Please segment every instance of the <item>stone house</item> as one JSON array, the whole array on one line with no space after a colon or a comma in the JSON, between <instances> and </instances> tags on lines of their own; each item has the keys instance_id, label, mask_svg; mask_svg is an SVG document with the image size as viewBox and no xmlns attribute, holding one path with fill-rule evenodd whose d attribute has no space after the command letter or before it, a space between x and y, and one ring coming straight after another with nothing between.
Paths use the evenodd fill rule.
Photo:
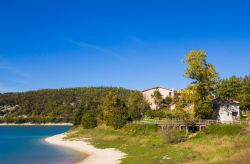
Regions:
<instances>
[{"instance_id":1,"label":"stone house","mask_svg":"<svg viewBox=\"0 0 250 164\"><path fill-rule=\"evenodd\" d=\"M156 110L156 106L157 107L155 103L154 98L151 96L153 96L155 91L159 91L161 94L163 99L165 99L167 97L171 97L173 98L175 93L174 89L170 89L162 87L152 87L154 88L147 89L142 91L144 97L147 102L149 103L152 110ZM173 108L172 106L171 104L171 108Z\"/></svg>"},{"instance_id":2,"label":"stone house","mask_svg":"<svg viewBox=\"0 0 250 164\"><path fill-rule=\"evenodd\" d=\"M240 119L240 107L239 102L235 101L224 101L217 99L216 99L212 101L213 111L213 119L217 120L223 123L230 123L236 121Z\"/></svg>"}]
</instances>

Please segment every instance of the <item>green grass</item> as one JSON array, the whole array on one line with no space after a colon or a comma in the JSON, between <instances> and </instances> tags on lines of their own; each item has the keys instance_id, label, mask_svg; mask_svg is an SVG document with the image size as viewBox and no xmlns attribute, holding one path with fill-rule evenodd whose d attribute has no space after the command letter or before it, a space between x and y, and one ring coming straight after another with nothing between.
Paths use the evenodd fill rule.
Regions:
<instances>
[{"instance_id":1,"label":"green grass","mask_svg":"<svg viewBox=\"0 0 250 164\"><path fill-rule=\"evenodd\" d=\"M250 161L250 134L239 135L239 130L235 130L235 126L226 126L226 131L217 133L217 130L221 130L222 126L217 127L213 126L209 127L206 132L202 132L184 142L176 144L169 144L164 136L164 134L153 125L128 124L123 128L119 130L115 130L109 127L102 126L92 129L84 129L80 127L72 131L68 138L90 138L90 142L95 146L99 148L116 148L128 154L126 158L122 160L122 163L127 164L142 164L175 163L235 163L233 162L242 163ZM232 131L233 135L230 135Z\"/></svg>"},{"instance_id":2,"label":"green grass","mask_svg":"<svg viewBox=\"0 0 250 164\"><path fill-rule=\"evenodd\" d=\"M149 135L158 131L158 128L156 124L127 124L127 125L123 127L122 132L127 135Z\"/></svg>"},{"instance_id":3,"label":"green grass","mask_svg":"<svg viewBox=\"0 0 250 164\"><path fill-rule=\"evenodd\" d=\"M207 134L216 135L222 136L226 135L233 136L239 134L239 133L243 128L243 126L242 125L234 124L228 124L230 125L222 124L214 124L209 126L205 129L205 133Z\"/></svg>"}]
</instances>

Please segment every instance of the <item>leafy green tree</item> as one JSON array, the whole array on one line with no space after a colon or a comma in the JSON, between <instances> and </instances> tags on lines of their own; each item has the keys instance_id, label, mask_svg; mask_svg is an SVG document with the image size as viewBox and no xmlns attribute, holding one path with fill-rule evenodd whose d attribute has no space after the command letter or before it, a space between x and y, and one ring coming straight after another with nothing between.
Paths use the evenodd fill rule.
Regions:
<instances>
[{"instance_id":1,"label":"leafy green tree","mask_svg":"<svg viewBox=\"0 0 250 164\"><path fill-rule=\"evenodd\" d=\"M111 118L114 110L116 110L116 108L118 103L118 99L116 95L114 93L110 92L109 94L104 97L102 102L101 107L100 107L103 113L103 119L106 124L106 125L111 126L112 122Z\"/></svg>"},{"instance_id":2,"label":"leafy green tree","mask_svg":"<svg viewBox=\"0 0 250 164\"><path fill-rule=\"evenodd\" d=\"M194 108L196 117L199 118L205 119L206 118L210 118L212 113L211 101L213 97L213 94L216 83L218 79L218 74L215 69L213 65L207 63L207 56L205 52L201 50L197 50L197 51L192 50L186 56L184 61L187 65L184 75L184 77L192 79L193 81L191 85L192 86L192 90L191 92L193 96L192 95L192 100L194 104Z\"/></svg>"},{"instance_id":3,"label":"leafy green tree","mask_svg":"<svg viewBox=\"0 0 250 164\"><path fill-rule=\"evenodd\" d=\"M142 95L142 93L132 92L134 93L131 93L128 99L127 105L128 107L128 113L130 120L131 121L136 120L140 120L145 113L149 108L148 104L147 104Z\"/></svg>"},{"instance_id":4,"label":"leafy green tree","mask_svg":"<svg viewBox=\"0 0 250 164\"><path fill-rule=\"evenodd\" d=\"M240 102L240 106L242 110L246 110L250 109L250 76L245 76L244 78L233 76L232 77L225 79L220 80L216 87L215 93L216 97L225 100L235 100Z\"/></svg>"},{"instance_id":5,"label":"leafy green tree","mask_svg":"<svg viewBox=\"0 0 250 164\"><path fill-rule=\"evenodd\" d=\"M95 110L86 110L85 112L84 110L82 117L81 122L82 120L82 126L87 129L94 128L97 126L97 114Z\"/></svg>"},{"instance_id":6,"label":"leafy green tree","mask_svg":"<svg viewBox=\"0 0 250 164\"><path fill-rule=\"evenodd\" d=\"M239 100L239 97L241 93L242 89L242 83L241 79L236 77L237 76L233 76L227 79L224 79L220 80L216 86L216 90L215 94L217 98L219 98L223 100Z\"/></svg>"},{"instance_id":7,"label":"leafy green tree","mask_svg":"<svg viewBox=\"0 0 250 164\"><path fill-rule=\"evenodd\" d=\"M154 100L155 106L156 104L156 109L160 109L162 107L163 99L162 95L158 89L156 90L155 90L152 96L152 97Z\"/></svg>"},{"instance_id":8,"label":"leafy green tree","mask_svg":"<svg viewBox=\"0 0 250 164\"><path fill-rule=\"evenodd\" d=\"M110 92L104 99L101 108L103 112L103 118L106 124L106 125L114 127L116 129L120 128L125 125L128 120L128 112L126 107L124 103L112 92Z\"/></svg>"},{"instance_id":9,"label":"leafy green tree","mask_svg":"<svg viewBox=\"0 0 250 164\"><path fill-rule=\"evenodd\" d=\"M162 100L162 104L167 107L171 107L170 106L173 101L172 97L168 97L168 95L166 98Z\"/></svg>"},{"instance_id":10,"label":"leafy green tree","mask_svg":"<svg viewBox=\"0 0 250 164\"><path fill-rule=\"evenodd\" d=\"M115 109L117 110L114 110L112 115L110 119L111 119L111 125L114 129L118 129L122 128L127 122L128 120L128 115L127 108L125 106L121 106L117 108Z\"/></svg>"},{"instance_id":11,"label":"leafy green tree","mask_svg":"<svg viewBox=\"0 0 250 164\"><path fill-rule=\"evenodd\" d=\"M174 100L173 100L176 105L175 104L175 109L180 110L181 110L186 107L190 104L192 104L194 101L192 97L193 97L193 90L192 86L188 86L188 87L182 90L176 94L175 95Z\"/></svg>"},{"instance_id":12,"label":"leafy green tree","mask_svg":"<svg viewBox=\"0 0 250 164\"><path fill-rule=\"evenodd\" d=\"M243 79L242 84L242 88L240 96L239 95L240 100L239 100L241 104L241 108L244 110L250 110L250 76L247 76Z\"/></svg>"},{"instance_id":13,"label":"leafy green tree","mask_svg":"<svg viewBox=\"0 0 250 164\"><path fill-rule=\"evenodd\" d=\"M84 112L84 107L82 106L83 107L79 107L74 114L73 121L73 125L75 126L80 125L82 121L82 117Z\"/></svg>"}]
</instances>

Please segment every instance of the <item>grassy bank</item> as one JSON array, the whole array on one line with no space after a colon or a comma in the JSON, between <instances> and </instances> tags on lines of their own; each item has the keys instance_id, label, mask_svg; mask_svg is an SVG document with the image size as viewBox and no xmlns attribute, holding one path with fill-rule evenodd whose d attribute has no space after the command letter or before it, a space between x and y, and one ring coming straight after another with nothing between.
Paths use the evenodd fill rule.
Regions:
<instances>
[{"instance_id":1,"label":"grassy bank","mask_svg":"<svg viewBox=\"0 0 250 164\"><path fill-rule=\"evenodd\" d=\"M92 129L84 129L80 127L73 130L71 134L67 137L72 138L89 138L91 143L98 148L116 148L128 154L127 158L123 159L122 163L134 164L143 163L147 164L162 163L247 163L250 159L250 135L248 132L249 127L245 126L231 125L218 125L212 126L192 137L184 141L177 143L173 142L169 142L169 138L174 138L178 139L178 136L182 136L185 134L171 131L172 134L167 134L160 131L153 125L140 125L130 124L119 130L114 130L110 127L102 126ZM181 141L180 139L175 141Z\"/></svg>"}]
</instances>

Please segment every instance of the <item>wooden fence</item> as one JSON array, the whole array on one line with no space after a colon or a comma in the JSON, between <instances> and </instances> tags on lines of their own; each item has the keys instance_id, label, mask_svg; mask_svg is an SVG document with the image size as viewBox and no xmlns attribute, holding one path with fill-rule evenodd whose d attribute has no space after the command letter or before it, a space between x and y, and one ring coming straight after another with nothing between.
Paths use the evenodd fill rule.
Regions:
<instances>
[{"instance_id":1,"label":"wooden fence","mask_svg":"<svg viewBox=\"0 0 250 164\"><path fill-rule=\"evenodd\" d=\"M221 122L217 120L204 120L192 121L174 120L166 121L168 120L142 120L136 123L141 124L155 124L159 126L162 130L167 130L175 128L175 129L184 130L199 131L203 130L207 126L211 124L221 124ZM250 124L250 122L248 121L232 121L234 122L223 123L228 124Z\"/></svg>"}]
</instances>

